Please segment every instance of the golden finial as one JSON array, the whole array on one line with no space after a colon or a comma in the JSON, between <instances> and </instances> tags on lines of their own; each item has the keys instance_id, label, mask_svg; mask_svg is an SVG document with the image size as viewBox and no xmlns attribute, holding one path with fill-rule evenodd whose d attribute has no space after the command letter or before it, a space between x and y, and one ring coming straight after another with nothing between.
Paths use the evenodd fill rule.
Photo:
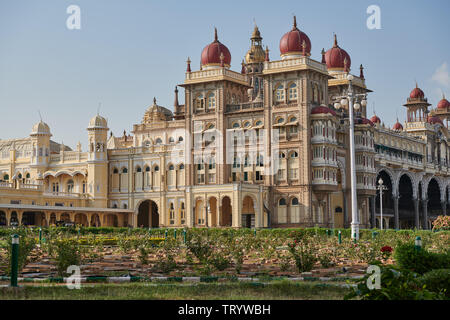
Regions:
<instances>
[{"instance_id":1,"label":"golden finial","mask_svg":"<svg viewBox=\"0 0 450 320\"><path fill-rule=\"evenodd\" d=\"M297 29L297 24L296 17L294 14L293 19L293 29Z\"/></svg>"},{"instance_id":2,"label":"golden finial","mask_svg":"<svg viewBox=\"0 0 450 320\"><path fill-rule=\"evenodd\" d=\"M333 47L338 47L337 40L337 36L335 32L334 35L334 43Z\"/></svg>"},{"instance_id":3,"label":"golden finial","mask_svg":"<svg viewBox=\"0 0 450 320\"><path fill-rule=\"evenodd\" d=\"M214 30L215 29L214 33L215 32L214 34L215 40L213 41L217 42L218 40L218 36L217 29L215 26Z\"/></svg>"}]
</instances>

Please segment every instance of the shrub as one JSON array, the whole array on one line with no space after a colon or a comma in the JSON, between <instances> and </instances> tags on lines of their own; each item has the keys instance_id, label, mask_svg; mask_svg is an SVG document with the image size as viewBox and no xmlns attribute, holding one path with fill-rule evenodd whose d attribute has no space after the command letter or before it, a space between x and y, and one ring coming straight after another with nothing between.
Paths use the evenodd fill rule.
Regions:
<instances>
[{"instance_id":1,"label":"shrub","mask_svg":"<svg viewBox=\"0 0 450 320\"><path fill-rule=\"evenodd\" d=\"M35 239L27 236L25 233L20 233L19 247L18 258L18 272L20 273L22 269L26 266L30 260L30 253L34 248L36 244ZM6 250L6 254L1 264L4 269L6 274L9 275L11 274L11 264L12 244L11 239L5 243L2 244L2 248Z\"/></svg>"},{"instance_id":2,"label":"shrub","mask_svg":"<svg viewBox=\"0 0 450 320\"><path fill-rule=\"evenodd\" d=\"M385 267L380 265L381 276L380 283L381 289L370 289L367 285L367 280L371 275L367 275L358 281L357 286L352 293L345 296L344 299L359 298L363 300L441 300L446 298L443 294L430 291L419 280L417 274L407 270L398 269L391 267Z\"/></svg>"},{"instance_id":3,"label":"shrub","mask_svg":"<svg viewBox=\"0 0 450 320\"><path fill-rule=\"evenodd\" d=\"M307 272L312 270L314 265L317 260L316 257L315 250L311 244L307 240L302 240L304 241L291 243L289 246L289 251L291 255L295 262L295 264L299 273L303 272Z\"/></svg>"},{"instance_id":4,"label":"shrub","mask_svg":"<svg viewBox=\"0 0 450 320\"><path fill-rule=\"evenodd\" d=\"M229 259L224 255L222 254L214 254L216 255L212 258L210 258L208 262L211 263L214 268L219 271L222 271L229 267L230 263Z\"/></svg>"},{"instance_id":5,"label":"shrub","mask_svg":"<svg viewBox=\"0 0 450 320\"><path fill-rule=\"evenodd\" d=\"M56 256L55 256L57 272L59 276L64 276L67 272L67 268L72 265L80 266L81 262L81 255L78 244L72 241L57 241L55 244L55 250Z\"/></svg>"},{"instance_id":6,"label":"shrub","mask_svg":"<svg viewBox=\"0 0 450 320\"><path fill-rule=\"evenodd\" d=\"M440 292L446 295L447 298L450 298L450 269L436 269L426 273L420 278L420 282L425 285L428 290L438 293Z\"/></svg>"},{"instance_id":7,"label":"shrub","mask_svg":"<svg viewBox=\"0 0 450 320\"><path fill-rule=\"evenodd\" d=\"M400 244L395 251L395 257L397 265L401 268L413 271L418 273L423 274L434 269L441 269L450 267L450 252L444 253L435 253L429 252L423 248L417 251L413 244Z\"/></svg>"},{"instance_id":8,"label":"shrub","mask_svg":"<svg viewBox=\"0 0 450 320\"><path fill-rule=\"evenodd\" d=\"M450 230L450 216L438 216L433 222L433 231L438 230Z\"/></svg>"}]
</instances>

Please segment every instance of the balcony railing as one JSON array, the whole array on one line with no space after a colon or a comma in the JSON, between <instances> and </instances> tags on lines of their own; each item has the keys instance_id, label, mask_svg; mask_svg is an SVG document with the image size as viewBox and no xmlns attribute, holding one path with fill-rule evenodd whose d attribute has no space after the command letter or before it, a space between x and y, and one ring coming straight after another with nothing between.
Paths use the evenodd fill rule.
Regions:
<instances>
[{"instance_id":1,"label":"balcony railing","mask_svg":"<svg viewBox=\"0 0 450 320\"><path fill-rule=\"evenodd\" d=\"M263 107L264 107L262 102L258 102L252 103L254 102L247 102L249 103L233 104L228 104L226 107L226 112L232 112L243 111L259 109L263 109Z\"/></svg>"}]
</instances>

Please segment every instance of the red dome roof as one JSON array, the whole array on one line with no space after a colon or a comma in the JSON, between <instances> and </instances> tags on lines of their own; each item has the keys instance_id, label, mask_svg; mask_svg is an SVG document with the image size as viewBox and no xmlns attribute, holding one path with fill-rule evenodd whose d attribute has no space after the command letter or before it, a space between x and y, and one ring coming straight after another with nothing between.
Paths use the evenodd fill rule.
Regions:
<instances>
[{"instance_id":1,"label":"red dome roof","mask_svg":"<svg viewBox=\"0 0 450 320\"><path fill-rule=\"evenodd\" d=\"M229 67L231 64L231 56L230 52L227 47L218 41L217 30L215 28L215 40L204 48L201 55L201 62L203 66L212 65L221 65L221 54L223 54L224 58L223 62L225 66Z\"/></svg>"},{"instance_id":2,"label":"red dome roof","mask_svg":"<svg viewBox=\"0 0 450 320\"><path fill-rule=\"evenodd\" d=\"M301 54L303 51L303 42L305 45L305 55L310 55L311 49L311 42L308 36L297 28L296 18L294 15L294 24L292 30L288 32L281 38L280 43L280 51L281 55L294 54Z\"/></svg>"},{"instance_id":3,"label":"red dome roof","mask_svg":"<svg viewBox=\"0 0 450 320\"><path fill-rule=\"evenodd\" d=\"M420 99L418 98L423 99L424 97L424 92L419 88L418 87L416 83L416 88L413 89L410 94L410 98L413 99Z\"/></svg>"},{"instance_id":4,"label":"red dome roof","mask_svg":"<svg viewBox=\"0 0 450 320\"><path fill-rule=\"evenodd\" d=\"M319 106L317 106L313 108L312 107L311 114L327 114L329 113L333 115L333 116L337 116L336 115L335 111L323 105Z\"/></svg>"},{"instance_id":5,"label":"red dome roof","mask_svg":"<svg viewBox=\"0 0 450 320\"><path fill-rule=\"evenodd\" d=\"M372 126L374 126L374 123L370 120L366 118L359 118L355 119L354 123L357 124L368 124Z\"/></svg>"},{"instance_id":6,"label":"red dome roof","mask_svg":"<svg viewBox=\"0 0 450 320\"><path fill-rule=\"evenodd\" d=\"M381 123L381 119L376 115L374 114L370 120L374 123Z\"/></svg>"},{"instance_id":7,"label":"red dome roof","mask_svg":"<svg viewBox=\"0 0 450 320\"><path fill-rule=\"evenodd\" d=\"M440 100L437 106L438 109L446 109L450 107L450 103L445 97L445 95L442 100Z\"/></svg>"},{"instance_id":8,"label":"red dome roof","mask_svg":"<svg viewBox=\"0 0 450 320\"><path fill-rule=\"evenodd\" d=\"M402 125L398 120L397 118L397 122L394 124L393 129L394 130L398 131L402 131L403 130L403 126Z\"/></svg>"},{"instance_id":9,"label":"red dome roof","mask_svg":"<svg viewBox=\"0 0 450 320\"><path fill-rule=\"evenodd\" d=\"M428 123L433 124L439 124L443 125L443 123L441 119L439 117L435 116L430 117L430 115L427 120Z\"/></svg>"},{"instance_id":10,"label":"red dome roof","mask_svg":"<svg viewBox=\"0 0 450 320\"><path fill-rule=\"evenodd\" d=\"M334 44L332 48L328 50L325 54L325 59L328 69L334 70L332 69L344 70L345 68L350 71L351 63L351 59L348 53L343 49L339 47L337 43L337 38L335 34L334 37Z\"/></svg>"}]
</instances>

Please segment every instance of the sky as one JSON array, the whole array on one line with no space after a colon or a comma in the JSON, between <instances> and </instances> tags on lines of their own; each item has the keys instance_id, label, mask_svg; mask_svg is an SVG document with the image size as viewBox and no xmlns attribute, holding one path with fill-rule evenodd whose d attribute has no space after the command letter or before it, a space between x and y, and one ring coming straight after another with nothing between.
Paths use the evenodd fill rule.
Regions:
<instances>
[{"instance_id":1,"label":"sky","mask_svg":"<svg viewBox=\"0 0 450 320\"><path fill-rule=\"evenodd\" d=\"M187 57L191 57L193 70L198 70L202 49L213 40L213 29L217 27L220 41L228 47L232 56L232 70L240 71L241 62L250 45L250 37L255 21L261 31L264 46L269 46L271 60L279 60L279 42L282 36L292 28L292 16L296 14L299 29L308 35L312 43L312 58L321 61L321 48L329 49L333 43L333 33L337 34L339 45L351 55L353 74L359 75L359 65L364 64L367 87L374 91L368 98L368 117L373 114L373 108L386 125L392 126L397 116L402 123L406 114L403 105L417 81L434 108L442 97L442 91L450 98L450 18L450 0L398 0L394 1L380 0L305 1L301 0L215 1L86 0L28 0L0 0L0 139L21 138L28 136L34 123L42 118L50 127L54 141L62 142L74 149L79 140L86 151L87 139L87 125L100 107L100 114L108 119L109 127L116 136L132 130L133 124L140 123L146 109L156 96L159 105L173 109L174 87L184 81ZM366 22L369 16L366 9L371 5L378 5L381 12L381 29L368 30ZM71 4L80 7L80 29L68 30L66 22L70 15L66 11ZM180 101L184 101L184 91L180 87Z\"/></svg>"}]
</instances>

